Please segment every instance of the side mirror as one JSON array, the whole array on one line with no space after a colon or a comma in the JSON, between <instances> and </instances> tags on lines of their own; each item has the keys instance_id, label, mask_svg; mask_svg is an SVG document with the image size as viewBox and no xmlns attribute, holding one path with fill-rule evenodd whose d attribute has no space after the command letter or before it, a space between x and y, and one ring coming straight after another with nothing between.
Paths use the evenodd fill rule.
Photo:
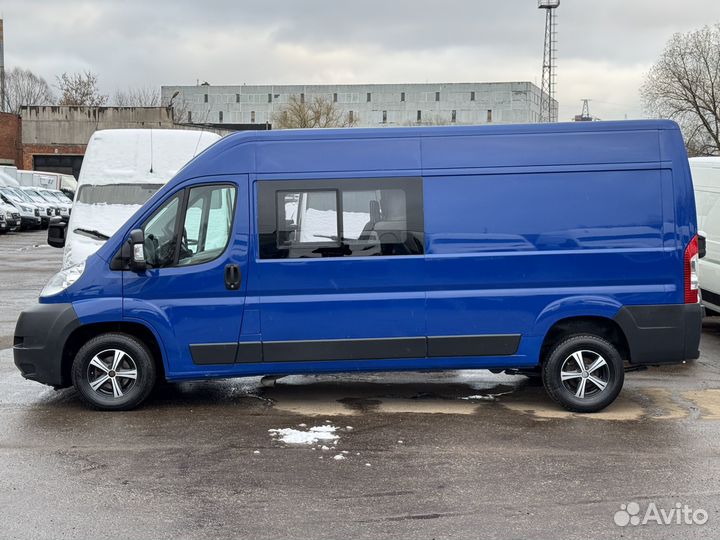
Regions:
<instances>
[{"instance_id":1,"label":"side mirror","mask_svg":"<svg viewBox=\"0 0 720 540\"><path fill-rule=\"evenodd\" d=\"M48 224L47 243L51 246L57 248L64 248L66 240L67 228L67 222L60 218L51 218L49 225Z\"/></svg>"},{"instance_id":2,"label":"side mirror","mask_svg":"<svg viewBox=\"0 0 720 540\"><path fill-rule=\"evenodd\" d=\"M131 248L131 253L129 266L132 271L139 272L145 271L147 266L144 254L144 231L141 229L135 229L131 231L128 241Z\"/></svg>"},{"instance_id":3,"label":"side mirror","mask_svg":"<svg viewBox=\"0 0 720 540\"><path fill-rule=\"evenodd\" d=\"M707 242L706 235L705 231L698 231L698 258L704 258L707 252L706 247Z\"/></svg>"}]
</instances>

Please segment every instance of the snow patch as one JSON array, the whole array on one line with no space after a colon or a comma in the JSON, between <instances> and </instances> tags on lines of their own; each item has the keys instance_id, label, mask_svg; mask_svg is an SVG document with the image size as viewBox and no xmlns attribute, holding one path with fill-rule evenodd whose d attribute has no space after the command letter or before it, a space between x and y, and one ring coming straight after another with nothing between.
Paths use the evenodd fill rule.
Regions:
<instances>
[{"instance_id":1,"label":"snow patch","mask_svg":"<svg viewBox=\"0 0 720 540\"><path fill-rule=\"evenodd\" d=\"M337 442L340 436L335 434L337 427L330 425L322 425L320 426L314 426L305 431L291 428L273 429L268 430L273 436L278 438L279 441L289 444L303 444L310 445L320 441L330 441ZM330 449L323 445L322 450L328 450Z\"/></svg>"},{"instance_id":2,"label":"snow patch","mask_svg":"<svg viewBox=\"0 0 720 540\"><path fill-rule=\"evenodd\" d=\"M342 454L336 454L333 459L336 460L342 460L346 459L344 455Z\"/></svg>"}]
</instances>

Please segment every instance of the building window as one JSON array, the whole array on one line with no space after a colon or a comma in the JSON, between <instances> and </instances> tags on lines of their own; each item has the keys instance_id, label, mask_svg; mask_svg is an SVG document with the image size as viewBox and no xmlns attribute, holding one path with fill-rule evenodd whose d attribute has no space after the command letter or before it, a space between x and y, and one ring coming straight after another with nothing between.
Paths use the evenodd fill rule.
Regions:
<instances>
[{"instance_id":1,"label":"building window","mask_svg":"<svg viewBox=\"0 0 720 540\"><path fill-rule=\"evenodd\" d=\"M240 101L240 94L238 94L240 93L236 94L236 103L239 103Z\"/></svg>"},{"instance_id":2,"label":"building window","mask_svg":"<svg viewBox=\"0 0 720 540\"><path fill-rule=\"evenodd\" d=\"M422 112L423 111L419 110L417 112L417 121L419 124L422 120Z\"/></svg>"},{"instance_id":3,"label":"building window","mask_svg":"<svg viewBox=\"0 0 720 540\"><path fill-rule=\"evenodd\" d=\"M350 124L353 124L354 122L354 111L350 110L348 114L348 119Z\"/></svg>"},{"instance_id":4,"label":"building window","mask_svg":"<svg viewBox=\"0 0 720 540\"><path fill-rule=\"evenodd\" d=\"M268 103L272 103L273 99L272 93L268 93Z\"/></svg>"},{"instance_id":5,"label":"building window","mask_svg":"<svg viewBox=\"0 0 720 540\"><path fill-rule=\"evenodd\" d=\"M387 123L387 110L384 110L382 113L382 123L385 124Z\"/></svg>"},{"instance_id":6,"label":"building window","mask_svg":"<svg viewBox=\"0 0 720 540\"><path fill-rule=\"evenodd\" d=\"M435 101L438 102L440 101L440 92L435 92Z\"/></svg>"},{"instance_id":7,"label":"building window","mask_svg":"<svg viewBox=\"0 0 720 540\"><path fill-rule=\"evenodd\" d=\"M372 93L368 92L366 97L367 101L367 102L371 102L372 98Z\"/></svg>"},{"instance_id":8,"label":"building window","mask_svg":"<svg viewBox=\"0 0 720 540\"><path fill-rule=\"evenodd\" d=\"M488 111L487 109L487 121L488 123L492 123L493 120L492 111L490 108Z\"/></svg>"},{"instance_id":9,"label":"building window","mask_svg":"<svg viewBox=\"0 0 720 540\"><path fill-rule=\"evenodd\" d=\"M475 91L471 91L470 95L470 99L471 101L475 101L476 99L476 95Z\"/></svg>"},{"instance_id":10,"label":"building window","mask_svg":"<svg viewBox=\"0 0 720 540\"><path fill-rule=\"evenodd\" d=\"M452 110L451 115L451 122L454 123L457 121L457 112L456 110Z\"/></svg>"},{"instance_id":11,"label":"building window","mask_svg":"<svg viewBox=\"0 0 720 540\"><path fill-rule=\"evenodd\" d=\"M305 103L305 95L306 94L302 93L300 95L300 103Z\"/></svg>"},{"instance_id":12,"label":"building window","mask_svg":"<svg viewBox=\"0 0 720 540\"><path fill-rule=\"evenodd\" d=\"M208 94L206 94L208 93L204 94L204 103L208 103Z\"/></svg>"},{"instance_id":13,"label":"building window","mask_svg":"<svg viewBox=\"0 0 720 540\"><path fill-rule=\"evenodd\" d=\"M187 119L188 123L192 123L192 111L188 111L188 114Z\"/></svg>"},{"instance_id":14,"label":"building window","mask_svg":"<svg viewBox=\"0 0 720 540\"><path fill-rule=\"evenodd\" d=\"M218 117L219 119L219 123L223 123L223 111L219 111Z\"/></svg>"},{"instance_id":15,"label":"building window","mask_svg":"<svg viewBox=\"0 0 720 540\"><path fill-rule=\"evenodd\" d=\"M336 103L337 103L338 99L338 95L339 94L335 93L333 95L333 102Z\"/></svg>"},{"instance_id":16,"label":"building window","mask_svg":"<svg viewBox=\"0 0 720 540\"><path fill-rule=\"evenodd\" d=\"M422 255L424 251L423 233L424 229L422 180L417 178L392 178L394 179L271 181L258 182L258 218L261 259L287 259L365 256L375 255L396 256Z\"/></svg>"},{"instance_id":17,"label":"building window","mask_svg":"<svg viewBox=\"0 0 720 540\"><path fill-rule=\"evenodd\" d=\"M400 100L401 102L405 102L406 100L406 96L405 92L402 92L401 95Z\"/></svg>"},{"instance_id":18,"label":"building window","mask_svg":"<svg viewBox=\"0 0 720 540\"><path fill-rule=\"evenodd\" d=\"M251 123L255 123L256 119L256 113L255 111L251 111Z\"/></svg>"}]
</instances>

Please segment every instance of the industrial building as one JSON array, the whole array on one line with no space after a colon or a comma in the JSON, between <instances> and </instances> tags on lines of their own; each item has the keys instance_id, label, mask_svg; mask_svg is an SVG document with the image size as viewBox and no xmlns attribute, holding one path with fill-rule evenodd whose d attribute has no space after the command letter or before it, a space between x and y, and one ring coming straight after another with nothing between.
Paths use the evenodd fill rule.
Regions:
<instances>
[{"instance_id":1,"label":"industrial building","mask_svg":"<svg viewBox=\"0 0 720 540\"><path fill-rule=\"evenodd\" d=\"M308 102L319 96L335 104L342 112L345 119L357 127L401 126L443 124L530 123L540 122L541 102L540 88L529 82L485 83L302 85L249 85L215 86L205 83L195 86L162 86L162 103L173 103L177 110L183 110L182 123L221 126L231 129L272 129L273 119L287 106L291 97ZM557 109L557 102L553 100L553 106Z\"/></svg>"}]
</instances>

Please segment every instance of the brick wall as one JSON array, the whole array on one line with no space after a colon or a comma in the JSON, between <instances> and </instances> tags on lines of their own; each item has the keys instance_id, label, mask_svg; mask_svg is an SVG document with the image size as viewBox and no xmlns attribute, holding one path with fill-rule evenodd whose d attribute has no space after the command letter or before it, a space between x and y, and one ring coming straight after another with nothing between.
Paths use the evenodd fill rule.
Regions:
<instances>
[{"instance_id":1,"label":"brick wall","mask_svg":"<svg viewBox=\"0 0 720 540\"><path fill-rule=\"evenodd\" d=\"M65 145L61 144L49 145L23 144L22 147L22 167L17 167L27 170L33 170L33 157L36 155L84 155L86 150L87 145Z\"/></svg>"},{"instance_id":2,"label":"brick wall","mask_svg":"<svg viewBox=\"0 0 720 540\"><path fill-rule=\"evenodd\" d=\"M22 137L21 128L21 120L19 116L7 113L0 113L0 159L5 160L11 160L18 168L22 162L22 146L21 141Z\"/></svg>"}]
</instances>

